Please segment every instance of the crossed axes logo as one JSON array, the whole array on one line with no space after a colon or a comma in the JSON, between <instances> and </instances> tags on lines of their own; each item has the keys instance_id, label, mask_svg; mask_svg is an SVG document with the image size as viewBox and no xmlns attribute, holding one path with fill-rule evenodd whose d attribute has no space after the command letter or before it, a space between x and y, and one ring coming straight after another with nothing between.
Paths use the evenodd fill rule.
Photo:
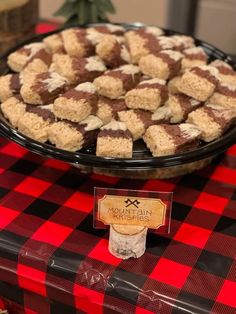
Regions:
<instances>
[{"instance_id":1,"label":"crossed axes logo","mask_svg":"<svg viewBox=\"0 0 236 314\"><path fill-rule=\"evenodd\" d=\"M139 201L135 199L136 200L130 200L129 198L124 202L127 204L126 207L130 207L128 206L133 205L137 208L139 207L137 206L141 203Z\"/></svg>"}]
</instances>

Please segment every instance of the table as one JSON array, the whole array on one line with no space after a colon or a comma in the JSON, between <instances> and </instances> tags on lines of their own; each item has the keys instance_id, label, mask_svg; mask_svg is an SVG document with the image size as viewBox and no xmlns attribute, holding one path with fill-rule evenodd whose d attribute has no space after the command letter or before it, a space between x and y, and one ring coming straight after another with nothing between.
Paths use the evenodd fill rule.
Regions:
<instances>
[{"instance_id":1,"label":"table","mask_svg":"<svg viewBox=\"0 0 236 314\"><path fill-rule=\"evenodd\" d=\"M159 313L181 313L185 310L195 313L236 313L236 262L235 258L236 246L236 145L230 148L225 156L218 158L208 167L195 173L169 180L130 180L93 174L87 175L63 162L44 158L32 153L12 142L1 138L0 143L0 294L9 305L19 306L17 313L43 313L134 313L138 314ZM169 191L174 191L171 231L167 236L159 236L154 232L148 235L146 253L138 260L133 259L122 261L110 255L107 249L109 233L105 230L94 230L92 225L93 191L94 186Z\"/></svg>"}]
</instances>

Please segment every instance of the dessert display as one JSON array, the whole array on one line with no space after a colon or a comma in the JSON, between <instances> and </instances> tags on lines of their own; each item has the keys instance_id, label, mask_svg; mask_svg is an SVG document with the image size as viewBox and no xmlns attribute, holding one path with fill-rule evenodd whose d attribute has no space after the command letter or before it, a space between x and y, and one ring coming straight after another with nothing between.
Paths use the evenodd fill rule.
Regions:
<instances>
[{"instance_id":1,"label":"dessert display","mask_svg":"<svg viewBox=\"0 0 236 314\"><path fill-rule=\"evenodd\" d=\"M144 27L127 29L120 25L105 24L81 28L75 26L44 37L42 41L28 44L9 54L7 60L10 72L0 76L0 100L2 113L12 126L24 135L39 142L49 144L66 151L77 152L91 146L94 155L102 159L111 158L119 158L132 159L136 143L140 141L150 157L173 156L178 153L193 150L219 138L234 124L236 115L236 73L231 65L224 61L209 57L209 52L201 46L197 46L193 38L183 35L170 35L157 27Z\"/></svg>"}]
</instances>

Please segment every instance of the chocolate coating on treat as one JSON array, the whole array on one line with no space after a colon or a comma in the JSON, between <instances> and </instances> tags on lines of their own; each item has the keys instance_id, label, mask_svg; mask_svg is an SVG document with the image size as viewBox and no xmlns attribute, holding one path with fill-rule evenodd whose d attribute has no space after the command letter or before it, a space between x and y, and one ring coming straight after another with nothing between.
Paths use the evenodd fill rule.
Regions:
<instances>
[{"instance_id":1,"label":"chocolate coating on treat","mask_svg":"<svg viewBox=\"0 0 236 314\"><path fill-rule=\"evenodd\" d=\"M218 79L211 74L208 70L204 70L198 67L194 67L196 68L191 69L191 73L192 72L201 77L204 78L216 86L218 82Z\"/></svg>"},{"instance_id":2,"label":"chocolate coating on treat","mask_svg":"<svg viewBox=\"0 0 236 314\"><path fill-rule=\"evenodd\" d=\"M116 119L118 117L117 113L120 111L126 110L127 108L125 101L123 98L119 99L111 99L106 97L100 96L100 98L101 102L107 104L110 108L112 112L113 117Z\"/></svg>"},{"instance_id":3,"label":"chocolate coating on treat","mask_svg":"<svg viewBox=\"0 0 236 314\"><path fill-rule=\"evenodd\" d=\"M151 119L152 117L152 112L144 110L135 109L134 111L136 115L137 115L139 119L143 124L145 129L146 129L150 126L156 123L155 122L155 121Z\"/></svg>"},{"instance_id":4,"label":"chocolate coating on treat","mask_svg":"<svg viewBox=\"0 0 236 314\"><path fill-rule=\"evenodd\" d=\"M37 115L43 119L45 121L55 122L56 120L55 116L51 110L43 108L39 106L30 105L26 105L26 112L29 112Z\"/></svg>"},{"instance_id":5,"label":"chocolate coating on treat","mask_svg":"<svg viewBox=\"0 0 236 314\"><path fill-rule=\"evenodd\" d=\"M231 89L229 85L229 87L226 85L221 84L219 83L216 89L216 93L217 92L221 94L226 96L233 97L235 98L236 96L236 87L234 88L233 86Z\"/></svg>"},{"instance_id":6,"label":"chocolate coating on treat","mask_svg":"<svg viewBox=\"0 0 236 314\"><path fill-rule=\"evenodd\" d=\"M47 85L44 81L51 78L51 73L49 72L45 72L36 75L36 81L34 85L32 87L32 91L35 92L40 95L41 101L42 99L43 104L48 104L52 102L60 93L64 92L66 85L66 83L63 85L54 89L55 90L49 91Z\"/></svg>"},{"instance_id":7,"label":"chocolate coating on treat","mask_svg":"<svg viewBox=\"0 0 236 314\"><path fill-rule=\"evenodd\" d=\"M181 59L177 61L170 57L168 54L161 51L162 52L155 53L153 54L157 57L163 60L163 62L167 63L170 73L169 79L170 78L171 78L177 74L180 71L181 67Z\"/></svg>"},{"instance_id":8,"label":"chocolate coating on treat","mask_svg":"<svg viewBox=\"0 0 236 314\"><path fill-rule=\"evenodd\" d=\"M192 139L188 140L188 138L184 136L182 132L180 127L177 125L173 125L163 124L162 126L167 133L171 136L176 146L175 152L177 153L183 151L183 149L185 149L187 150L195 147L198 146L199 142L199 137L197 138Z\"/></svg>"},{"instance_id":9,"label":"chocolate coating on treat","mask_svg":"<svg viewBox=\"0 0 236 314\"><path fill-rule=\"evenodd\" d=\"M124 33L125 32L121 29L112 30L108 28L110 27L104 26L94 26L93 28L97 31L101 33L108 34L113 34L118 36L122 36Z\"/></svg>"},{"instance_id":10,"label":"chocolate coating on treat","mask_svg":"<svg viewBox=\"0 0 236 314\"><path fill-rule=\"evenodd\" d=\"M205 111L211 119L222 127L224 127L228 128L227 126L229 123L224 117L223 115L218 115L216 114L216 110L215 110L210 107L206 107L205 105L204 109L204 113Z\"/></svg>"},{"instance_id":11,"label":"chocolate coating on treat","mask_svg":"<svg viewBox=\"0 0 236 314\"><path fill-rule=\"evenodd\" d=\"M152 89L157 89L159 90L162 101L163 102L165 102L168 98L168 90L167 86L162 84L156 83L143 83L138 85L134 88L139 89L149 88Z\"/></svg>"},{"instance_id":12,"label":"chocolate coating on treat","mask_svg":"<svg viewBox=\"0 0 236 314\"><path fill-rule=\"evenodd\" d=\"M193 110L194 110L201 106L202 103L199 100L198 104L197 104L193 106L191 102L192 101L197 101L195 100L194 100L190 97L186 95L180 94L175 94L174 97L178 100L179 104L181 107L183 111L183 118L184 120L187 119L188 114Z\"/></svg>"},{"instance_id":13,"label":"chocolate coating on treat","mask_svg":"<svg viewBox=\"0 0 236 314\"><path fill-rule=\"evenodd\" d=\"M20 77L19 74L12 74L10 81L10 89L11 89L13 93L18 93L22 85L20 81Z\"/></svg>"},{"instance_id":14,"label":"chocolate coating on treat","mask_svg":"<svg viewBox=\"0 0 236 314\"><path fill-rule=\"evenodd\" d=\"M236 72L232 69L225 66L218 66L216 67L220 73L221 74L225 75L229 75L236 76Z\"/></svg>"},{"instance_id":15,"label":"chocolate coating on treat","mask_svg":"<svg viewBox=\"0 0 236 314\"><path fill-rule=\"evenodd\" d=\"M114 71L107 71L104 75L113 77L114 78L120 79L123 83L123 89L127 91L135 87L138 83L140 79L141 75L142 74L138 73L134 74L135 75L125 73L121 70L116 70Z\"/></svg>"},{"instance_id":16,"label":"chocolate coating on treat","mask_svg":"<svg viewBox=\"0 0 236 314\"><path fill-rule=\"evenodd\" d=\"M98 137L107 137L120 138L131 139L132 137L132 135L130 131L128 130L125 131L121 130L104 129L103 129L99 131Z\"/></svg>"},{"instance_id":17,"label":"chocolate coating on treat","mask_svg":"<svg viewBox=\"0 0 236 314\"><path fill-rule=\"evenodd\" d=\"M77 29L79 30L75 30L76 37L77 37L79 42L84 46L85 52L85 56L89 56L95 54L95 48L91 41L86 37L87 34L85 29Z\"/></svg>"},{"instance_id":18,"label":"chocolate coating on treat","mask_svg":"<svg viewBox=\"0 0 236 314\"><path fill-rule=\"evenodd\" d=\"M113 46L112 50L110 51L110 55L104 60L107 66L114 68L128 63L121 57L121 44L117 41L116 41Z\"/></svg>"},{"instance_id":19,"label":"chocolate coating on treat","mask_svg":"<svg viewBox=\"0 0 236 314\"><path fill-rule=\"evenodd\" d=\"M86 58L78 57L71 57L72 61L72 67L75 73L77 79L77 83L82 83L87 81L91 81L102 73L101 71L88 71L86 68L86 66L88 62Z\"/></svg>"},{"instance_id":20,"label":"chocolate coating on treat","mask_svg":"<svg viewBox=\"0 0 236 314\"><path fill-rule=\"evenodd\" d=\"M137 34L145 40L145 45L144 43L145 48L146 48L151 52L157 52L161 50L162 48L156 36L151 33L146 32L145 28L141 28L136 30L135 31L136 35Z\"/></svg>"},{"instance_id":21,"label":"chocolate coating on treat","mask_svg":"<svg viewBox=\"0 0 236 314\"><path fill-rule=\"evenodd\" d=\"M184 58L191 60L199 60L204 61L206 62L208 58L207 57L204 53L198 52L200 53L185 53L183 50Z\"/></svg>"},{"instance_id":22,"label":"chocolate coating on treat","mask_svg":"<svg viewBox=\"0 0 236 314\"><path fill-rule=\"evenodd\" d=\"M86 147L94 143L96 139L97 135L99 131L98 129L87 131L86 132L86 128L87 124L77 123L69 121L66 121L67 125L68 124L75 129L80 133L83 135L83 147Z\"/></svg>"},{"instance_id":23,"label":"chocolate coating on treat","mask_svg":"<svg viewBox=\"0 0 236 314\"><path fill-rule=\"evenodd\" d=\"M25 66L26 66L30 63L35 59L39 59L43 61L47 66L51 66L50 65L52 62L52 55L49 53L44 49L41 49L35 54L26 62Z\"/></svg>"},{"instance_id":24,"label":"chocolate coating on treat","mask_svg":"<svg viewBox=\"0 0 236 314\"><path fill-rule=\"evenodd\" d=\"M86 100L86 102L87 102L92 106L92 110L91 114L94 114L97 110L97 104L98 98L97 94L95 94L87 92L80 90L71 89L61 96L67 99L72 99L78 101L82 99Z\"/></svg>"}]
</instances>

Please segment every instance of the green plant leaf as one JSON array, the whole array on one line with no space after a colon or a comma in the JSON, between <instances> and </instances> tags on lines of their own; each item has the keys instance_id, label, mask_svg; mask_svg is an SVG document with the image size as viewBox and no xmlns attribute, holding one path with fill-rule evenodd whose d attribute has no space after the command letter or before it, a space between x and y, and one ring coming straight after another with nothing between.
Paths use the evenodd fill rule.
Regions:
<instances>
[{"instance_id":1,"label":"green plant leaf","mask_svg":"<svg viewBox=\"0 0 236 314\"><path fill-rule=\"evenodd\" d=\"M78 21L79 25L83 25L88 22L88 1L85 2L85 0L80 0L78 4Z\"/></svg>"},{"instance_id":2,"label":"green plant leaf","mask_svg":"<svg viewBox=\"0 0 236 314\"><path fill-rule=\"evenodd\" d=\"M113 14L116 12L115 8L110 0L100 0L99 3L100 1L103 8L103 10Z\"/></svg>"},{"instance_id":3,"label":"green plant leaf","mask_svg":"<svg viewBox=\"0 0 236 314\"><path fill-rule=\"evenodd\" d=\"M76 4L75 2L67 1L54 13L54 16L66 16L64 17L69 18L73 16L76 12Z\"/></svg>"},{"instance_id":4,"label":"green plant leaf","mask_svg":"<svg viewBox=\"0 0 236 314\"><path fill-rule=\"evenodd\" d=\"M64 24L64 26L74 26L78 24L78 18L77 14L75 14L67 20Z\"/></svg>"},{"instance_id":5,"label":"green plant leaf","mask_svg":"<svg viewBox=\"0 0 236 314\"><path fill-rule=\"evenodd\" d=\"M98 22L98 13L96 4L93 2L90 3L90 7L89 11L90 13L89 18L89 22L94 23Z\"/></svg>"}]
</instances>

